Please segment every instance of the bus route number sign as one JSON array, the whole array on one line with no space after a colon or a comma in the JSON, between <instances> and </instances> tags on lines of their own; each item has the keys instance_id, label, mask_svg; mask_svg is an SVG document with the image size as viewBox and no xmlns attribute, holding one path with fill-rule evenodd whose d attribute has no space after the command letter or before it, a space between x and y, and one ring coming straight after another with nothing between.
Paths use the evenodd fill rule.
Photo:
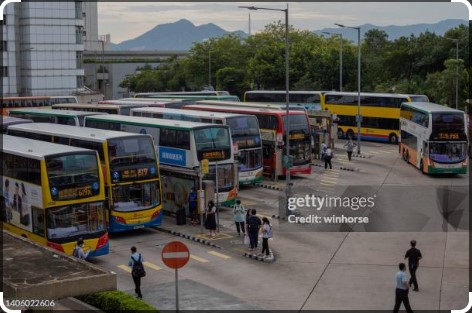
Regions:
<instances>
[{"instance_id":1,"label":"bus route number sign","mask_svg":"<svg viewBox=\"0 0 472 313\"><path fill-rule=\"evenodd\" d=\"M202 159L201 162L201 168L202 174L208 174L209 172L209 160L207 159Z\"/></svg>"}]
</instances>

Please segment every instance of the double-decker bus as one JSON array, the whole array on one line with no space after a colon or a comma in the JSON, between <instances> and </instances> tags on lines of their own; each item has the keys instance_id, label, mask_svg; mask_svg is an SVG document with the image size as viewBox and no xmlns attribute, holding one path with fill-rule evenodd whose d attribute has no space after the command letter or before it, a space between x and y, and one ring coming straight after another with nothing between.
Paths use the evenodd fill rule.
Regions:
<instances>
[{"instance_id":1,"label":"double-decker bus","mask_svg":"<svg viewBox=\"0 0 472 313\"><path fill-rule=\"evenodd\" d=\"M404 160L418 168L424 173L438 174L443 173L466 174L467 170L467 122L465 112L450 108L435 103L413 102L412 103L402 103L400 115L401 139L399 149L401 155Z\"/></svg>"},{"instance_id":2,"label":"double-decker bus","mask_svg":"<svg viewBox=\"0 0 472 313\"><path fill-rule=\"evenodd\" d=\"M152 137L148 135L119 132L107 131L90 128L46 123L33 123L10 126L7 131L8 134L23 137L73 146L97 150L100 157L102 171L105 178L105 186L108 228L108 232L118 232L147 227L161 226L162 220L161 210L162 206L161 187L158 164Z\"/></svg>"},{"instance_id":3,"label":"double-decker bus","mask_svg":"<svg viewBox=\"0 0 472 313\"><path fill-rule=\"evenodd\" d=\"M0 118L2 129L1 127L2 132L1 130L2 133L6 133L7 128L12 125L27 123L31 123L34 121L27 119L19 118L8 116L3 116Z\"/></svg>"},{"instance_id":4,"label":"double-decker bus","mask_svg":"<svg viewBox=\"0 0 472 313\"><path fill-rule=\"evenodd\" d=\"M205 175L204 179L214 181L216 204L227 206L233 204L237 195L238 181L237 170L234 159L232 142L228 126L184 121L176 121L144 117L110 115L86 117L85 126L103 129L124 131L136 133L147 133L153 136L158 152L164 192L164 207L166 211L175 212L187 205L187 194L193 188L199 189L199 181L200 161L206 158L209 162L209 174Z\"/></svg>"},{"instance_id":5,"label":"double-decker bus","mask_svg":"<svg viewBox=\"0 0 472 313\"><path fill-rule=\"evenodd\" d=\"M239 102L240 100L238 96L232 95L154 95L150 94L152 95L141 95L135 98L144 98L168 100L174 99L175 100L184 100L191 101L195 102L201 100L205 100L228 101L234 101Z\"/></svg>"},{"instance_id":6,"label":"double-decker bus","mask_svg":"<svg viewBox=\"0 0 472 313\"><path fill-rule=\"evenodd\" d=\"M360 93L360 100L361 128L361 139L388 142L394 144L398 143L399 133L399 128L400 106L402 102L410 102L414 99L417 100L424 99L424 96L416 95L397 94L375 93ZM357 133L358 93L354 92L325 92L322 106L323 110L328 110L332 113L337 115L338 121L338 127L337 132L338 138L357 138Z\"/></svg>"},{"instance_id":7,"label":"double-decker bus","mask_svg":"<svg viewBox=\"0 0 472 313\"><path fill-rule=\"evenodd\" d=\"M238 106L226 106L224 101L219 105L214 101L210 101L212 105L198 104L185 106L184 108L195 110L244 114L254 115L257 117L261 133L263 148L263 170L265 176L273 176L286 175L286 168L283 164L283 160L285 153L285 135L289 132L290 147L289 154L293 160L293 164L290 168L290 175L311 174L311 140L309 120L305 108L301 111L289 111L288 119L286 110ZM287 130L287 119L289 127ZM206 104L206 101L201 102Z\"/></svg>"},{"instance_id":8,"label":"double-decker bus","mask_svg":"<svg viewBox=\"0 0 472 313\"><path fill-rule=\"evenodd\" d=\"M108 104L118 104L131 105L135 105L135 107L158 107L173 108L177 109L182 107L183 105L188 104L195 103L191 100L181 99L153 98L121 98L123 99L113 100L99 101L99 103Z\"/></svg>"},{"instance_id":9,"label":"double-decker bus","mask_svg":"<svg viewBox=\"0 0 472 313\"><path fill-rule=\"evenodd\" d=\"M170 95L179 96L228 96L230 95L228 91L214 91L204 90L202 91L195 91L173 92L150 92L136 93L133 97L139 98L143 98L156 95L157 96L166 96Z\"/></svg>"},{"instance_id":10,"label":"double-decker bus","mask_svg":"<svg viewBox=\"0 0 472 313\"><path fill-rule=\"evenodd\" d=\"M78 126L83 126L85 116L95 115L100 114L105 114L107 113L91 112L84 111L66 110L40 109L39 108L26 108L22 109L11 110L9 113L11 117L15 117L20 118L29 119L35 122L51 123L67 125Z\"/></svg>"},{"instance_id":11,"label":"double-decker bus","mask_svg":"<svg viewBox=\"0 0 472 313\"><path fill-rule=\"evenodd\" d=\"M90 251L89 257L109 254L108 234L106 229L104 204L105 200L104 181L97 152L92 150L61 145L23 138L2 135L2 164L3 168L2 183L2 216L3 228L11 232L62 252L71 255L78 239L83 238L85 245L85 249Z\"/></svg>"},{"instance_id":12,"label":"double-decker bus","mask_svg":"<svg viewBox=\"0 0 472 313\"><path fill-rule=\"evenodd\" d=\"M323 92L319 91L289 91L289 104L292 110L296 106L303 107L307 110L321 110L321 106L323 94ZM277 104L282 106L286 106L286 91L278 90L254 90L252 91L246 91L244 95L244 102L253 102L268 103Z\"/></svg>"},{"instance_id":13,"label":"double-decker bus","mask_svg":"<svg viewBox=\"0 0 472 313\"><path fill-rule=\"evenodd\" d=\"M45 107L47 108L54 104L59 103L77 103L78 101L75 96L28 96L24 97L3 97L0 99L2 110L2 115L8 115L8 112L17 108L34 107Z\"/></svg>"},{"instance_id":14,"label":"double-decker bus","mask_svg":"<svg viewBox=\"0 0 472 313\"><path fill-rule=\"evenodd\" d=\"M148 106L144 104L104 104L94 103L90 104L80 103L74 104L76 103L65 103L63 104L56 104L52 106L52 109L57 110L69 110L80 111L93 112L113 114L125 115L129 115L130 110L137 107Z\"/></svg>"},{"instance_id":15,"label":"double-decker bus","mask_svg":"<svg viewBox=\"0 0 472 313\"><path fill-rule=\"evenodd\" d=\"M263 177L262 173L263 169L262 164L262 141L258 122L256 117L252 115L202 111L160 108L147 108L137 108L131 110L131 116L137 116L197 122L228 125L230 128L233 144L237 150L239 184L242 185L258 183L262 181Z\"/></svg>"}]
</instances>

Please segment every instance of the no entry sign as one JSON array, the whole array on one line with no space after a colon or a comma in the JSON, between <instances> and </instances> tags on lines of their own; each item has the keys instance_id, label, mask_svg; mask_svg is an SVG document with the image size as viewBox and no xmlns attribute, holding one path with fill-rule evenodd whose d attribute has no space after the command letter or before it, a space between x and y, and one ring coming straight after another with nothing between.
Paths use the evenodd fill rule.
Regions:
<instances>
[{"instance_id":1,"label":"no entry sign","mask_svg":"<svg viewBox=\"0 0 472 313\"><path fill-rule=\"evenodd\" d=\"M190 255L188 247L184 243L177 241L172 241L165 245L163 249L161 254L164 264L171 268L176 269L180 268L186 265L189 259Z\"/></svg>"}]
</instances>

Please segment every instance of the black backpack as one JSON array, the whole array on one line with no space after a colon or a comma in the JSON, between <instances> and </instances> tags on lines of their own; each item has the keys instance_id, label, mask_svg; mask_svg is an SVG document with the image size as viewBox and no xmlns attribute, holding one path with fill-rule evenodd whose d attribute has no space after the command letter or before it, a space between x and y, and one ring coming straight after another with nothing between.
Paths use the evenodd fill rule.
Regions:
<instances>
[{"instance_id":1,"label":"black backpack","mask_svg":"<svg viewBox=\"0 0 472 313\"><path fill-rule=\"evenodd\" d=\"M134 263L133 262L132 272L132 276L140 278L145 276L146 274L144 267L141 261L141 254L139 254L139 260L136 260L132 257L131 257Z\"/></svg>"}]
</instances>

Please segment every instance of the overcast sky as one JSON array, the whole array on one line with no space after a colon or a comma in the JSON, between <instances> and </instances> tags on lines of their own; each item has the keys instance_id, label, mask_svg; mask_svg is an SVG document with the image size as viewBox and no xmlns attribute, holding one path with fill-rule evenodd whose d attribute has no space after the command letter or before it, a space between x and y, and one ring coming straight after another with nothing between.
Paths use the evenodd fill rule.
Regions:
<instances>
[{"instance_id":1,"label":"overcast sky","mask_svg":"<svg viewBox=\"0 0 472 313\"><path fill-rule=\"evenodd\" d=\"M185 18L197 26L209 23L213 23L228 31L242 30L247 33L248 29L249 13L251 13L251 32L255 33L263 29L265 25L278 20L284 20L284 12L270 11L251 11L237 7L241 5L285 9L287 2L98 2L98 18L99 34L111 34L111 41L117 43L134 38L146 32L160 24L172 23ZM290 2L289 7L289 23L298 29L317 30L327 27L333 27L335 23L356 26L369 23L380 26L395 25L407 25L421 23L434 23L447 19L459 19L468 20L468 10L464 4L447 2L348 2Z\"/></svg>"}]
</instances>

